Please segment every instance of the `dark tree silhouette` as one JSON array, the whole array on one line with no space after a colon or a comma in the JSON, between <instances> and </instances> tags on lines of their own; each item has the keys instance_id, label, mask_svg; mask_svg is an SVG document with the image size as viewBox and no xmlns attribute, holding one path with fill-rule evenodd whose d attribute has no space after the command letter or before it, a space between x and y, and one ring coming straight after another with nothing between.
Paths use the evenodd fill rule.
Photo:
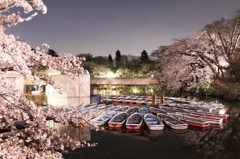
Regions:
<instances>
[{"instance_id":1,"label":"dark tree silhouette","mask_svg":"<svg viewBox=\"0 0 240 159\"><path fill-rule=\"evenodd\" d=\"M141 62L143 62L144 63L149 61L148 53L144 50L143 50L141 54L141 58L140 56Z\"/></svg>"},{"instance_id":2,"label":"dark tree silhouette","mask_svg":"<svg viewBox=\"0 0 240 159\"><path fill-rule=\"evenodd\" d=\"M97 56L93 58L93 63L100 65L107 66L108 64L108 58L105 56Z\"/></svg>"},{"instance_id":3,"label":"dark tree silhouette","mask_svg":"<svg viewBox=\"0 0 240 159\"><path fill-rule=\"evenodd\" d=\"M54 57L58 57L58 55L54 50L50 49L49 49L47 54L48 54Z\"/></svg>"},{"instance_id":4,"label":"dark tree silhouette","mask_svg":"<svg viewBox=\"0 0 240 159\"><path fill-rule=\"evenodd\" d=\"M115 59L115 64L116 68L120 68L121 66L121 53L118 49L116 52Z\"/></svg>"},{"instance_id":5,"label":"dark tree silhouette","mask_svg":"<svg viewBox=\"0 0 240 159\"><path fill-rule=\"evenodd\" d=\"M76 55L78 57L85 57L86 61L92 62L93 58L93 55L90 53L85 53Z\"/></svg>"},{"instance_id":6,"label":"dark tree silhouette","mask_svg":"<svg viewBox=\"0 0 240 159\"><path fill-rule=\"evenodd\" d=\"M109 54L108 59L108 63L111 68L113 65L113 60L111 54Z\"/></svg>"}]
</instances>

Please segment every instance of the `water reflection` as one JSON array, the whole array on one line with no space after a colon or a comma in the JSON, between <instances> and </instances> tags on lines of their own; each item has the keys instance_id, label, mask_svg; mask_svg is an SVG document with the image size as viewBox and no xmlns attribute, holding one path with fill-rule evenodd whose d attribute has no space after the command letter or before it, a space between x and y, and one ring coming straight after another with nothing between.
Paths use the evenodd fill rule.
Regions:
<instances>
[{"instance_id":1,"label":"water reflection","mask_svg":"<svg viewBox=\"0 0 240 159\"><path fill-rule=\"evenodd\" d=\"M208 131L213 127L198 127L192 126L188 126L189 131L190 130L201 131Z\"/></svg>"},{"instance_id":2,"label":"water reflection","mask_svg":"<svg viewBox=\"0 0 240 159\"><path fill-rule=\"evenodd\" d=\"M89 141L91 140L91 136L90 129L86 127L74 127L70 125L63 125L59 123L54 122L53 120L48 120L50 121L47 121L46 125L50 127L51 128L58 130L62 133L65 133L73 139L75 140L82 141Z\"/></svg>"},{"instance_id":3,"label":"water reflection","mask_svg":"<svg viewBox=\"0 0 240 159\"><path fill-rule=\"evenodd\" d=\"M142 129L139 131L132 131L130 132L125 129L117 130L113 129L109 130L108 128L101 130L97 132L95 131L84 128L75 128L70 126L68 126L69 131L66 131L66 129L59 129L62 131L69 132L84 132L82 133L74 133L81 141L83 136L87 136L87 141L96 142L100 143L95 148L81 149L77 150L65 156L70 159L79 158L79 156L83 155L85 159L96 158L100 158L103 156L108 159L109 158L133 158L137 156L142 157L136 152L144 152L150 154L147 159L155 159L157 155L162 155L162 158L170 158L178 159L185 158L206 159L210 158L221 159L228 159L229 157L232 159L236 159L240 158L239 151L240 153L239 138L239 132L238 125L240 120L236 119L230 122L239 122L234 128L233 123L228 123L223 127L211 127L207 129L197 129L175 130L166 128L162 131L150 131L147 129ZM132 148L132 151L128 150ZM85 131L81 130L85 129Z\"/></svg>"},{"instance_id":4,"label":"water reflection","mask_svg":"<svg viewBox=\"0 0 240 159\"><path fill-rule=\"evenodd\" d=\"M189 132L189 129L166 129L165 131L169 132L173 134L177 134L175 135L180 134L185 134Z\"/></svg>"},{"instance_id":5,"label":"water reflection","mask_svg":"<svg viewBox=\"0 0 240 159\"><path fill-rule=\"evenodd\" d=\"M94 159L103 158L109 159L112 158L116 159L129 158L142 158L147 155L147 159L154 159L158 158L175 159L189 158L202 159L201 155L195 153L191 150L187 149L190 145L186 141L182 135L188 136L188 132L192 130L170 132L171 129L167 129L160 131L150 131L147 129L142 129L139 131L132 131L130 132L125 129L119 130L114 130L104 129L99 131L91 131L91 136L92 142L98 142L99 144L94 148L89 148L79 149L71 152L63 157L70 159L79 159L77 158L91 159L96 158Z\"/></svg>"},{"instance_id":6,"label":"water reflection","mask_svg":"<svg viewBox=\"0 0 240 159\"><path fill-rule=\"evenodd\" d=\"M152 154L147 159L155 159L156 155L163 155L162 158L172 158L176 159L185 158L193 158L198 159L207 158L214 158L218 159L231 157L232 158L239 158L237 150L240 150L239 143L237 146L237 142L237 137L235 132L240 130L232 131L231 128L232 124L228 123L227 127L211 127L207 129L201 129L191 128L184 130L176 130L167 128L162 131L150 131L147 129L142 129L139 131L128 131L125 129L109 129L106 127L98 131L91 130L88 128L83 128L68 126L63 126L57 123L49 122L49 126L56 128L62 132L67 134L73 138L82 141L97 142L100 144L93 148L82 149L76 150L65 156L70 159L79 158L83 155L85 159L92 158L98 158L104 156L108 159L109 158L133 158L136 156L140 156L134 153L146 151L144 152ZM127 144L130 150L131 148L135 152L126 149ZM122 145L124 147L118 147ZM226 157L222 157L225 155Z\"/></svg>"},{"instance_id":7,"label":"water reflection","mask_svg":"<svg viewBox=\"0 0 240 159\"><path fill-rule=\"evenodd\" d=\"M158 140L159 136L164 135L164 131L151 131L147 129L140 129L136 130L122 129L121 131L112 129L111 130L107 129L109 130L105 129L107 130L101 130L106 133L122 136L125 137L129 137L134 139L139 140L154 142Z\"/></svg>"},{"instance_id":8,"label":"water reflection","mask_svg":"<svg viewBox=\"0 0 240 159\"><path fill-rule=\"evenodd\" d=\"M150 140L148 141L154 142L158 141L159 137L163 135L164 135L164 131L163 130L157 131L152 131L148 129L145 129L143 132L143 136L145 136Z\"/></svg>"},{"instance_id":9,"label":"water reflection","mask_svg":"<svg viewBox=\"0 0 240 159\"><path fill-rule=\"evenodd\" d=\"M163 130L159 131L152 131L148 129L145 129L131 130L123 128L119 129L113 128L108 128L107 126L102 128L98 131L100 131L111 134L127 137L134 138L134 139L147 141L154 142L158 140L159 136L164 135L164 131ZM71 125L63 125L59 123L52 121L54 120L50 120L45 124L50 127L60 131L61 133L65 133L75 140L82 141L91 141L91 130L87 127L75 127Z\"/></svg>"}]
</instances>

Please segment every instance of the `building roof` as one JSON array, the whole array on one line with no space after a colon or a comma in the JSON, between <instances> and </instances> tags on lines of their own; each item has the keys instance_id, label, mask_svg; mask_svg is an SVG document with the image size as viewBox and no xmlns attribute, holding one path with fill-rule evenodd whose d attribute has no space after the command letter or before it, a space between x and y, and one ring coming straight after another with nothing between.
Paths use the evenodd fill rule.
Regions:
<instances>
[{"instance_id":1,"label":"building roof","mask_svg":"<svg viewBox=\"0 0 240 159\"><path fill-rule=\"evenodd\" d=\"M157 78L149 77L137 77L133 78L91 78L90 80L90 84L103 85L157 85L159 84L159 80Z\"/></svg>"}]
</instances>

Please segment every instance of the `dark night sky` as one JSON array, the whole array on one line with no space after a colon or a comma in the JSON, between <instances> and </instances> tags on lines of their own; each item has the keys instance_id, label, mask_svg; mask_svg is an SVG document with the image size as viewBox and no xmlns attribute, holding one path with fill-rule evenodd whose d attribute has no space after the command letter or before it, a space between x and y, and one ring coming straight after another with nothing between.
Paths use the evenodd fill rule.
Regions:
<instances>
[{"instance_id":1,"label":"dark night sky","mask_svg":"<svg viewBox=\"0 0 240 159\"><path fill-rule=\"evenodd\" d=\"M25 40L34 48L44 43L49 44L51 49L59 53L63 52L75 54L84 53L90 53L94 56L107 56L111 53L114 58L116 50L120 50L122 55L133 55L140 56L142 51L146 50L149 54L160 46L171 44L173 39L193 35L207 24L215 20L222 18L231 18L237 10L240 10L240 0L42 0L48 8L48 13L44 15L40 14L29 22L25 22L13 27L7 29L7 33L19 35L21 40Z\"/></svg>"}]
</instances>

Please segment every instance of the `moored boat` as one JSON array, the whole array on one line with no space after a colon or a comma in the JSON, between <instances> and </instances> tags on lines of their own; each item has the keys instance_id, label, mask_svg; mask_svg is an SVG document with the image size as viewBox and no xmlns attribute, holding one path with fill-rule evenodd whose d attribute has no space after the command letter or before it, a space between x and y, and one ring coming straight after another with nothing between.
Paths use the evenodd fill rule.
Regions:
<instances>
[{"instance_id":1,"label":"moored boat","mask_svg":"<svg viewBox=\"0 0 240 159\"><path fill-rule=\"evenodd\" d=\"M213 118L206 116L202 116L191 113L176 112L174 113L179 114L192 117L196 119L200 119L204 121L207 121L211 124L222 124L223 123L223 119L221 118Z\"/></svg>"},{"instance_id":2,"label":"moored boat","mask_svg":"<svg viewBox=\"0 0 240 159\"><path fill-rule=\"evenodd\" d=\"M115 111L111 111L105 114L103 114L94 118L91 120L90 121L91 124L96 124L94 125L100 126L105 124L117 113Z\"/></svg>"},{"instance_id":3,"label":"moored boat","mask_svg":"<svg viewBox=\"0 0 240 159\"><path fill-rule=\"evenodd\" d=\"M223 122L226 122L228 118L229 115L227 114L217 114L211 113L197 112L194 111L189 113L202 117L205 117L215 119L219 119L219 118L223 119Z\"/></svg>"},{"instance_id":4,"label":"moored boat","mask_svg":"<svg viewBox=\"0 0 240 159\"><path fill-rule=\"evenodd\" d=\"M115 105L117 106L112 106L108 108L106 108L107 110L114 111L122 107L120 106L122 105Z\"/></svg>"},{"instance_id":5,"label":"moored boat","mask_svg":"<svg viewBox=\"0 0 240 159\"><path fill-rule=\"evenodd\" d=\"M164 110L156 107L151 107L149 108L153 114L157 115L157 113L166 113L168 112Z\"/></svg>"},{"instance_id":6,"label":"moored boat","mask_svg":"<svg viewBox=\"0 0 240 159\"><path fill-rule=\"evenodd\" d=\"M131 107L125 111L129 116L134 113L139 112L139 107L133 106L135 107Z\"/></svg>"},{"instance_id":7,"label":"moored boat","mask_svg":"<svg viewBox=\"0 0 240 159\"><path fill-rule=\"evenodd\" d=\"M143 116L148 113L152 113L152 112L149 108L145 107L141 107L139 110L139 113L143 115Z\"/></svg>"},{"instance_id":8,"label":"moored boat","mask_svg":"<svg viewBox=\"0 0 240 159\"><path fill-rule=\"evenodd\" d=\"M94 110L90 110L86 115L87 115L89 119L92 119L103 114L106 114L108 111L104 109L99 110L97 109L92 109Z\"/></svg>"},{"instance_id":9,"label":"moored boat","mask_svg":"<svg viewBox=\"0 0 240 159\"><path fill-rule=\"evenodd\" d=\"M150 130L162 130L164 129L164 125L162 121L155 115L151 113L148 113L144 115L144 120L146 127Z\"/></svg>"},{"instance_id":10,"label":"moored boat","mask_svg":"<svg viewBox=\"0 0 240 159\"><path fill-rule=\"evenodd\" d=\"M139 100L135 102L137 103L135 104L140 105L146 105L146 104L145 100Z\"/></svg>"},{"instance_id":11,"label":"moored boat","mask_svg":"<svg viewBox=\"0 0 240 159\"><path fill-rule=\"evenodd\" d=\"M201 110L196 109L192 109L176 107L163 106L159 106L159 110L160 109L163 111L170 113L179 112L183 113L187 113L194 114L194 115L203 117L215 119L220 119L220 118L224 121L222 122L226 122L229 115L225 113L225 111L223 109L219 110L219 113L213 113L212 111L212 113Z\"/></svg>"},{"instance_id":12,"label":"moored boat","mask_svg":"<svg viewBox=\"0 0 240 159\"><path fill-rule=\"evenodd\" d=\"M143 124L143 116L139 113L136 112L136 113L131 114L128 118L126 122L126 129L135 129L133 130L141 129Z\"/></svg>"},{"instance_id":13,"label":"moored boat","mask_svg":"<svg viewBox=\"0 0 240 159\"><path fill-rule=\"evenodd\" d=\"M114 110L117 112L125 112L128 108L129 110L129 106L121 106L121 107Z\"/></svg>"},{"instance_id":14,"label":"moored boat","mask_svg":"<svg viewBox=\"0 0 240 159\"><path fill-rule=\"evenodd\" d=\"M79 108L79 112L84 114L88 113L91 109L96 109L97 108L97 104L95 104L93 105L87 106L80 109Z\"/></svg>"},{"instance_id":15,"label":"moored boat","mask_svg":"<svg viewBox=\"0 0 240 159\"><path fill-rule=\"evenodd\" d=\"M125 123L127 119L128 115L126 112L120 112L116 114L110 119L110 121L108 123L108 127L113 128L122 128Z\"/></svg>"},{"instance_id":16,"label":"moored boat","mask_svg":"<svg viewBox=\"0 0 240 159\"><path fill-rule=\"evenodd\" d=\"M157 115L160 119L165 125L173 129L186 129L188 128L188 124L173 117L168 115L168 114L161 113L157 113Z\"/></svg>"},{"instance_id":17,"label":"moored boat","mask_svg":"<svg viewBox=\"0 0 240 159\"><path fill-rule=\"evenodd\" d=\"M185 122L186 123L190 126L200 127L202 128L209 127L210 125L209 121L207 121L193 117L185 114L175 113L167 113L167 114L176 118L180 120Z\"/></svg>"}]
</instances>

